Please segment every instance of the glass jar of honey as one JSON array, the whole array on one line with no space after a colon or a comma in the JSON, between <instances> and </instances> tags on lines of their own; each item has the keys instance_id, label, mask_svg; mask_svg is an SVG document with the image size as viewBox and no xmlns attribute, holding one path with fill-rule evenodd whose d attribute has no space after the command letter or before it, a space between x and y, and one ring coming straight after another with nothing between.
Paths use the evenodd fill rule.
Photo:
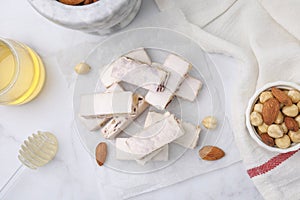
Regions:
<instances>
[{"instance_id":1,"label":"glass jar of honey","mask_svg":"<svg viewBox=\"0 0 300 200\"><path fill-rule=\"evenodd\" d=\"M0 38L0 105L19 105L24 104L30 101L36 97L40 92L44 84L45 78L45 70L42 62L39 56L32 49L25 45L16 41Z\"/></svg>"}]
</instances>

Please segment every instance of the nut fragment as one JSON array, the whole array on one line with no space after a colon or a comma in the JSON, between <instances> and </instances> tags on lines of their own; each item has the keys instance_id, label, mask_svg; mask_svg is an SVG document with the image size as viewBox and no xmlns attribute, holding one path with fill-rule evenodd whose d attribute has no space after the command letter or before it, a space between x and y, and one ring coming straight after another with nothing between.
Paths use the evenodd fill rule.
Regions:
<instances>
[{"instance_id":1,"label":"nut fragment","mask_svg":"<svg viewBox=\"0 0 300 200\"><path fill-rule=\"evenodd\" d=\"M296 117L298 115L299 111L298 107L294 104L290 105L292 106L286 106L282 108L282 112L287 116L292 117Z\"/></svg>"},{"instance_id":2,"label":"nut fragment","mask_svg":"<svg viewBox=\"0 0 300 200\"><path fill-rule=\"evenodd\" d=\"M87 74L90 70L91 68L88 64L84 63L80 63L75 66L75 70L77 74Z\"/></svg>"},{"instance_id":3,"label":"nut fragment","mask_svg":"<svg viewBox=\"0 0 300 200\"><path fill-rule=\"evenodd\" d=\"M295 119L297 121L299 128L300 126L300 115L298 115Z\"/></svg>"},{"instance_id":4,"label":"nut fragment","mask_svg":"<svg viewBox=\"0 0 300 200\"><path fill-rule=\"evenodd\" d=\"M290 130L296 132L299 130L299 126L297 121L294 119L290 117L285 117L284 122L285 120L285 124L288 130Z\"/></svg>"},{"instance_id":5,"label":"nut fragment","mask_svg":"<svg viewBox=\"0 0 300 200\"><path fill-rule=\"evenodd\" d=\"M208 129L215 129L217 125L217 119L215 117L211 116L206 116L208 117L205 117L202 121L203 126Z\"/></svg>"},{"instance_id":6,"label":"nut fragment","mask_svg":"<svg viewBox=\"0 0 300 200\"><path fill-rule=\"evenodd\" d=\"M283 91L277 88L273 87L271 90L274 97L281 103L282 103L287 106L291 106L292 105L292 101L290 97Z\"/></svg>"},{"instance_id":7,"label":"nut fragment","mask_svg":"<svg viewBox=\"0 0 300 200\"><path fill-rule=\"evenodd\" d=\"M289 131L284 122L283 124L282 122L281 127L285 135L288 131Z\"/></svg>"},{"instance_id":8,"label":"nut fragment","mask_svg":"<svg viewBox=\"0 0 300 200\"><path fill-rule=\"evenodd\" d=\"M269 126L267 124L263 123L262 125L258 126L258 131L259 129L260 133L267 133L268 128Z\"/></svg>"},{"instance_id":9,"label":"nut fragment","mask_svg":"<svg viewBox=\"0 0 300 200\"><path fill-rule=\"evenodd\" d=\"M271 125L276 119L279 113L280 107L280 105L277 99L273 98L272 98L268 100L263 104L262 114L263 120L267 125Z\"/></svg>"},{"instance_id":10,"label":"nut fragment","mask_svg":"<svg viewBox=\"0 0 300 200\"><path fill-rule=\"evenodd\" d=\"M284 136L280 138L276 138L275 141L276 146L283 149L287 148L291 145L291 141L289 136L288 135L284 135Z\"/></svg>"},{"instance_id":11,"label":"nut fragment","mask_svg":"<svg viewBox=\"0 0 300 200\"><path fill-rule=\"evenodd\" d=\"M260 135L262 141L269 146L273 147L275 144L274 139L270 137L267 133L264 133Z\"/></svg>"},{"instance_id":12,"label":"nut fragment","mask_svg":"<svg viewBox=\"0 0 300 200\"><path fill-rule=\"evenodd\" d=\"M86 5L94 2L92 1L94 0L84 0L83 4Z\"/></svg>"},{"instance_id":13,"label":"nut fragment","mask_svg":"<svg viewBox=\"0 0 300 200\"><path fill-rule=\"evenodd\" d=\"M252 112L250 115L250 121L253 126L258 126L262 125L263 121L261 114L257 112Z\"/></svg>"},{"instance_id":14,"label":"nut fragment","mask_svg":"<svg viewBox=\"0 0 300 200\"><path fill-rule=\"evenodd\" d=\"M283 121L284 117L282 113L282 112L279 111L279 113L275 121L276 124L281 124Z\"/></svg>"},{"instance_id":15,"label":"nut fragment","mask_svg":"<svg viewBox=\"0 0 300 200\"><path fill-rule=\"evenodd\" d=\"M224 157L225 154L223 150L215 146L205 146L199 150L199 155L203 160L212 161L217 160L223 157Z\"/></svg>"},{"instance_id":16,"label":"nut fragment","mask_svg":"<svg viewBox=\"0 0 300 200\"><path fill-rule=\"evenodd\" d=\"M258 103L256 104L255 105L253 111L260 113L262 113L263 105L264 104Z\"/></svg>"},{"instance_id":17,"label":"nut fragment","mask_svg":"<svg viewBox=\"0 0 300 200\"><path fill-rule=\"evenodd\" d=\"M95 154L96 158L96 160L99 166L102 166L104 163L106 159L107 153L107 144L104 142L102 142L98 144L96 148Z\"/></svg>"},{"instance_id":18,"label":"nut fragment","mask_svg":"<svg viewBox=\"0 0 300 200\"><path fill-rule=\"evenodd\" d=\"M288 93L288 95L291 99L293 103L298 103L300 100L300 92L295 90L290 90Z\"/></svg>"},{"instance_id":19,"label":"nut fragment","mask_svg":"<svg viewBox=\"0 0 300 200\"><path fill-rule=\"evenodd\" d=\"M76 5L81 3L85 0L59 0L59 2L69 5Z\"/></svg>"},{"instance_id":20,"label":"nut fragment","mask_svg":"<svg viewBox=\"0 0 300 200\"><path fill-rule=\"evenodd\" d=\"M288 134L292 142L299 143L300 143L300 130L296 131L298 132L291 131L290 130Z\"/></svg>"},{"instance_id":21,"label":"nut fragment","mask_svg":"<svg viewBox=\"0 0 300 200\"><path fill-rule=\"evenodd\" d=\"M266 92L262 92L260 95L259 99L261 103L264 103L268 100L272 98L273 98L272 92L268 91L264 91Z\"/></svg>"},{"instance_id":22,"label":"nut fragment","mask_svg":"<svg viewBox=\"0 0 300 200\"><path fill-rule=\"evenodd\" d=\"M270 137L275 138L279 138L283 136L284 134L283 130L281 126L276 124L273 124L268 127L268 131L267 132Z\"/></svg>"}]
</instances>

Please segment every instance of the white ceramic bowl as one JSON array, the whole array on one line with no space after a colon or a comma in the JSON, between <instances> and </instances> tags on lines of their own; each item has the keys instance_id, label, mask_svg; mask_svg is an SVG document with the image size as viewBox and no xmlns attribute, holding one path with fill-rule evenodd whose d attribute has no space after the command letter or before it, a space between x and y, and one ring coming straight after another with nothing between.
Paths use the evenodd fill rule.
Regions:
<instances>
[{"instance_id":1,"label":"white ceramic bowl","mask_svg":"<svg viewBox=\"0 0 300 200\"><path fill-rule=\"evenodd\" d=\"M58 24L68 28L79 30L89 33L102 35L112 33L124 27L130 23L134 18L137 14L140 8L141 4L141 0L100 0L94 3L86 5L78 6L67 5L59 2L56 0L28 0L35 10L48 19Z\"/></svg>"},{"instance_id":2,"label":"white ceramic bowl","mask_svg":"<svg viewBox=\"0 0 300 200\"><path fill-rule=\"evenodd\" d=\"M262 147L270 151L282 153L291 152L289 151L294 151L300 148L300 143L293 143L290 147L285 149L281 149L277 147L273 147L269 146L262 142L259 135L255 129L255 127L251 125L250 120L250 115L252 111L254 106L258 99L260 94L264 91L268 90L274 87L285 89L295 89L299 91L300 91L300 85L290 82L279 81L277 82L268 83L261 88L256 91L254 95L250 98L246 111L246 125L249 132L252 138Z\"/></svg>"}]
</instances>

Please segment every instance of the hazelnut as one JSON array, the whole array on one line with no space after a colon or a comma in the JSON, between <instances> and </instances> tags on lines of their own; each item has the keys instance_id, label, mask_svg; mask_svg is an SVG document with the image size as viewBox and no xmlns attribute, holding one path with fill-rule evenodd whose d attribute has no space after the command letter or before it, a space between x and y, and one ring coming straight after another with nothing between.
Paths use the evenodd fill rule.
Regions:
<instances>
[{"instance_id":1,"label":"hazelnut","mask_svg":"<svg viewBox=\"0 0 300 200\"><path fill-rule=\"evenodd\" d=\"M275 141L276 146L283 149L286 148L288 148L290 146L291 142L291 141L288 135L284 135L284 136L280 138L276 138Z\"/></svg>"},{"instance_id":2,"label":"hazelnut","mask_svg":"<svg viewBox=\"0 0 300 200\"><path fill-rule=\"evenodd\" d=\"M205 117L202 121L203 126L208 129L215 129L217 125L217 120L216 118L212 116L207 116L209 117Z\"/></svg>"},{"instance_id":3,"label":"hazelnut","mask_svg":"<svg viewBox=\"0 0 300 200\"><path fill-rule=\"evenodd\" d=\"M84 63L80 63L75 66L75 70L77 74L87 74L90 70L91 68L88 64Z\"/></svg>"},{"instance_id":4,"label":"hazelnut","mask_svg":"<svg viewBox=\"0 0 300 200\"><path fill-rule=\"evenodd\" d=\"M283 124L282 122L281 127L285 135L288 131L288 128L286 126L284 122Z\"/></svg>"},{"instance_id":5,"label":"hazelnut","mask_svg":"<svg viewBox=\"0 0 300 200\"><path fill-rule=\"evenodd\" d=\"M297 106L299 109L300 111L300 101L299 103L298 101Z\"/></svg>"},{"instance_id":6,"label":"hazelnut","mask_svg":"<svg viewBox=\"0 0 300 200\"><path fill-rule=\"evenodd\" d=\"M268 128L269 126L267 124L263 123L262 125L258 126L258 131L259 129L260 134L263 133L267 133Z\"/></svg>"},{"instance_id":7,"label":"hazelnut","mask_svg":"<svg viewBox=\"0 0 300 200\"><path fill-rule=\"evenodd\" d=\"M288 94L289 90L282 90L287 94Z\"/></svg>"},{"instance_id":8,"label":"hazelnut","mask_svg":"<svg viewBox=\"0 0 300 200\"><path fill-rule=\"evenodd\" d=\"M283 136L284 134L284 132L281 126L276 124L273 124L269 126L267 132L270 137L275 138L279 138Z\"/></svg>"},{"instance_id":9,"label":"hazelnut","mask_svg":"<svg viewBox=\"0 0 300 200\"><path fill-rule=\"evenodd\" d=\"M260 102L263 103L264 103L271 98L273 98L273 95L271 91L264 91L266 92L262 92L259 97Z\"/></svg>"},{"instance_id":10,"label":"hazelnut","mask_svg":"<svg viewBox=\"0 0 300 200\"><path fill-rule=\"evenodd\" d=\"M290 130L288 134L292 142L299 143L300 143L300 130L296 131L298 132L291 131Z\"/></svg>"},{"instance_id":11,"label":"hazelnut","mask_svg":"<svg viewBox=\"0 0 300 200\"><path fill-rule=\"evenodd\" d=\"M290 90L288 93L288 95L291 99L293 103L298 103L300 100L300 92L299 92L295 90Z\"/></svg>"},{"instance_id":12,"label":"hazelnut","mask_svg":"<svg viewBox=\"0 0 300 200\"><path fill-rule=\"evenodd\" d=\"M295 121L297 121L300 128L300 115L298 115L295 119Z\"/></svg>"},{"instance_id":13,"label":"hazelnut","mask_svg":"<svg viewBox=\"0 0 300 200\"><path fill-rule=\"evenodd\" d=\"M275 121L276 124L281 124L283 121L284 117L282 113L282 112L279 111L278 115Z\"/></svg>"},{"instance_id":14,"label":"hazelnut","mask_svg":"<svg viewBox=\"0 0 300 200\"><path fill-rule=\"evenodd\" d=\"M290 105L292 106L285 106L282 108L282 112L287 116L292 117L296 117L298 115L299 111L298 107L294 104Z\"/></svg>"},{"instance_id":15,"label":"hazelnut","mask_svg":"<svg viewBox=\"0 0 300 200\"><path fill-rule=\"evenodd\" d=\"M253 126L258 126L262 125L263 121L262 116L260 113L254 111L254 112L251 113L250 117L250 121Z\"/></svg>"},{"instance_id":16,"label":"hazelnut","mask_svg":"<svg viewBox=\"0 0 300 200\"><path fill-rule=\"evenodd\" d=\"M255 105L253 111L260 113L262 113L263 104L259 103L258 103L256 104Z\"/></svg>"}]
</instances>

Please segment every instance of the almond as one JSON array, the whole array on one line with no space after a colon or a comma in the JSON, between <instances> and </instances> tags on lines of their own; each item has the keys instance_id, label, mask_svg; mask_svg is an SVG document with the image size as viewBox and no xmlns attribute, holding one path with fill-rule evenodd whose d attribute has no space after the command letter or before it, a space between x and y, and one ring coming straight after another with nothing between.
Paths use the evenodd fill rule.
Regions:
<instances>
[{"instance_id":1,"label":"almond","mask_svg":"<svg viewBox=\"0 0 300 200\"><path fill-rule=\"evenodd\" d=\"M93 0L84 0L83 4L85 5L93 3Z\"/></svg>"},{"instance_id":2,"label":"almond","mask_svg":"<svg viewBox=\"0 0 300 200\"><path fill-rule=\"evenodd\" d=\"M104 142L102 142L98 144L96 148L95 157L96 155L96 160L99 166L102 166L104 163L106 159L107 153L107 144Z\"/></svg>"},{"instance_id":3,"label":"almond","mask_svg":"<svg viewBox=\"0 0 300 200\"><path fill-rule=\"evenodd\" d=\"M273 96L281 103L282 103L287 106L291 106L293 103L290 97L283 91L279 89L274 87L274 88L271 89Z\"/></svg>"},{"instance_id":4,"label":"almond","mask_svg":"<svg viewBox=\"0 0 300 200\"><path fill-rule=\"evenodd\" d=\"M270 98L270 99L266 101L263 105L262 113L263 121L266 123L264 124L270 125L275 122L276 119L279 113L280 108L280 104L278 100L274 98Z\"/></svg>"},{"instance_id":5,"label":"almond","mask_svg":"<svg viewBox=\"0 0 300 200\"><path fill-rule=\"evenodd\" d=\"M71 5L76 5L81 3L85 0L60 0L58 1L64 4Z\"/></svg>"},{"instance_id":6,"label":"almond","mask_svg":"<svg viewBox=\"0 0 300 200\"><path fill-rule=\"evenodd\" d=\"M289 130L296 132L299 130L299 126L296 120L290 117L285 117L284 121L286 126L288 129Z\"/></svg>"},{"instance_id":7,"label":"almond","mask_svg":"<svg viewBox=\"0 0 300 200\"><path fill-rule=\"evenodd\" d=\"M205 146L199 150L199 155L203 160L212 161L217 160L223 157L225 154L223 150L215 146Z\"/></svg>"},{"instance_id":8,"label":"almond","mask_svg":"<svg viewBox=\"0 0 300 200\"><path fill-rule=\"evenodd\" d=\"M267 134L268 133L264 133L260 135L262 141L269 146L273 147L275 144L274 139Z\"/></svg>"}]
</instances>

